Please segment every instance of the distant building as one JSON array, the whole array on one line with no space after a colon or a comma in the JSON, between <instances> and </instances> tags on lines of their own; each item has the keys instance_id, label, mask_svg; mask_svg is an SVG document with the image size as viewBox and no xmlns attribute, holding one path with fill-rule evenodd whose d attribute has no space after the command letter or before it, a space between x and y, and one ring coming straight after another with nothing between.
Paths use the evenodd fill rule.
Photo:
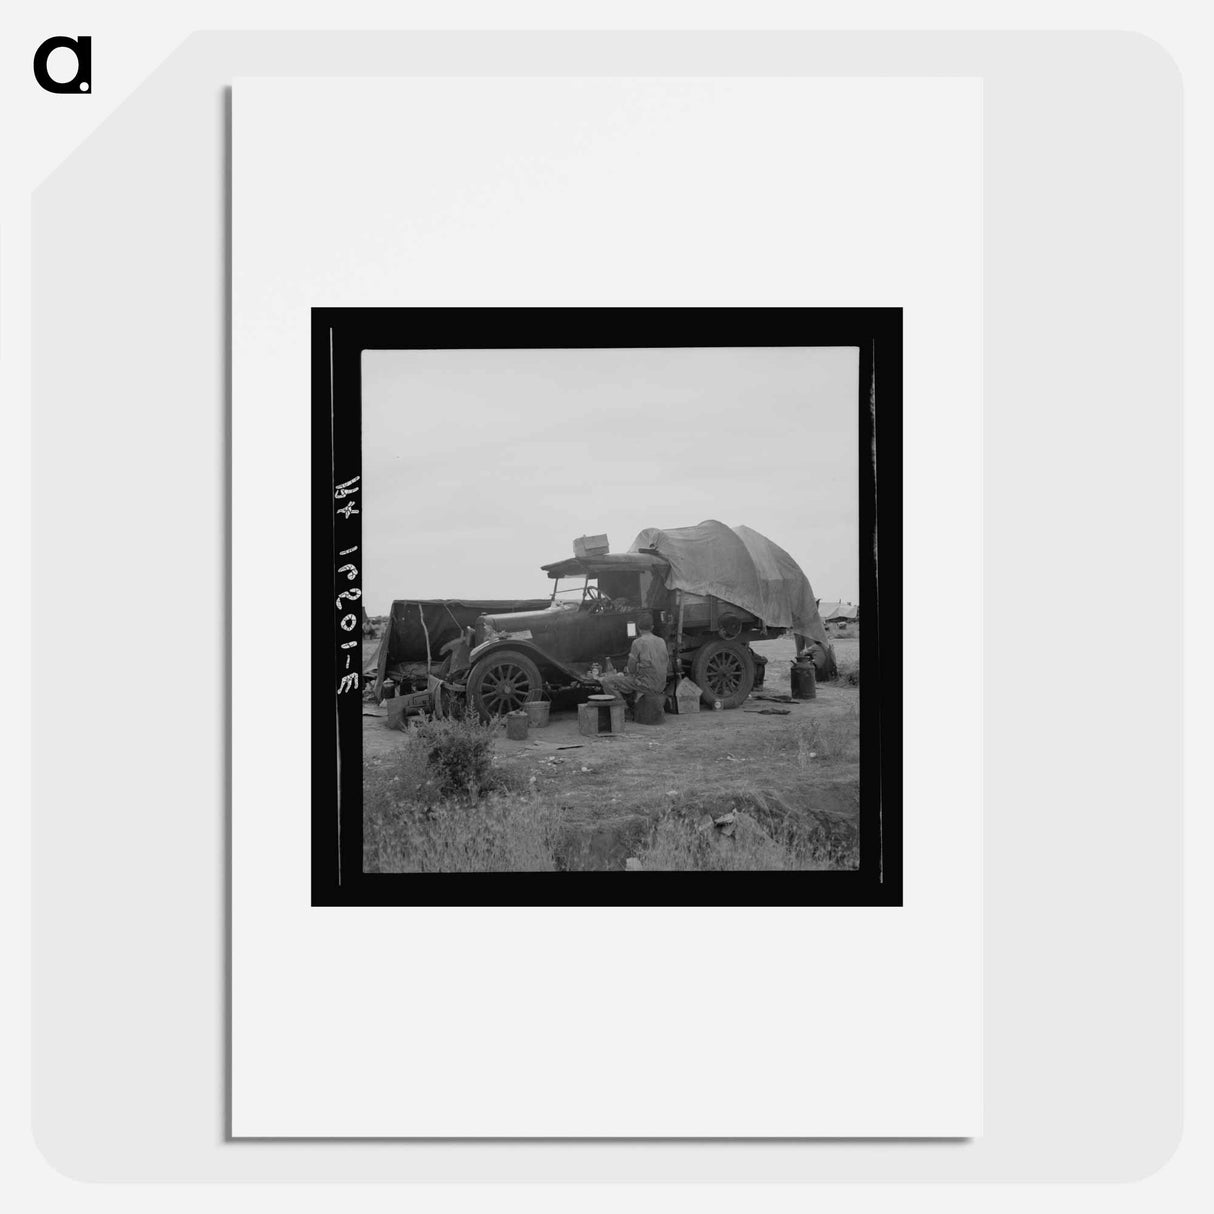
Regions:
<instances>
[{"instance_id":1,"label":"distant building","mask_svg":"<svg viewBox=\"0 0 1214 1214\"><path fill-rule=\"evenodd\" d=\"M858 624L859 618L859 605L841 602L825 602L819 601L818 606L819 614L825 624L845 625Z\"/></svg>"}]
</instances>

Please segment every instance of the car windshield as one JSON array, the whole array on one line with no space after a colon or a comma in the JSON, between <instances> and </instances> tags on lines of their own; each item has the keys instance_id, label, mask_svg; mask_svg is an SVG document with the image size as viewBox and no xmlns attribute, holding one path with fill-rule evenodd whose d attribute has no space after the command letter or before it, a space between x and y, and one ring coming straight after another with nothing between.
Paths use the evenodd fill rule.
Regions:
<instances>
[{"instance_id":1,"label":"car windshield","mask_svg":"<svg viewBox=\"0 0 1214 1214\"><path fill-rule=\"evenodd\" d=\"M557 578L550 603L555 606L564 605L575 606L593 613L599 613L605 610L616 612L639 608L645 599L645 588L642 584L642 574L613 570L572 579L564 589Z\"/></svg>"},{"instance_id":2,"label":"car windshield","mask_svg":"<svg viewBox=\"0 0 1214 1214\"><path fill-rule=\"evenodd\" d=\"M597 577L581 578L575 582L570 582L562 589L560 579L554 579L554 583L552 595L552 603L557 605L576 604L591 599L597 598Z\"/></svg>"}]
</instances>

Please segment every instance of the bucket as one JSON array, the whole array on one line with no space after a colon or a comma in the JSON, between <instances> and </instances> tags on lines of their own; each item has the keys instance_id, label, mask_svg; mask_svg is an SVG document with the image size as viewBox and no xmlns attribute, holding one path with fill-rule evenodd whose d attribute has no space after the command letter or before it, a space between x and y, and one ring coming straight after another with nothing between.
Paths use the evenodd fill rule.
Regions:
<instances>
[{"instance_id":1,"label":"bucket","mask_svg":"<svg viewBox=\"0 0 1214 1214\"><path fill-rule=\"evenodd\" d=\"M541 728L549 724L550 701L535 700L524 704L523 708L530 726Z\"/></svg>"},{"instance_id":2,"label":"bucket","mask_svg":"<svg viewBox=\"0 0 1214 1214\"><path fill-rule=\"evenodd\" d=\"M528 738L528 714L523 711L514 711L506 714L506 735L509 740L524 741Z\"/></svg>"},{"instance_id":3,"label":"bucket","mask_svg":"<svg viewBox=\"0 0 1214 1214\"><path fill-rule=\"evenodd\" d=\"M811 699L816 698L816 671L812 662L799 662L793 661L790 678L791 688L791 695L796 699Z\"/></svg>"}]
</instances>

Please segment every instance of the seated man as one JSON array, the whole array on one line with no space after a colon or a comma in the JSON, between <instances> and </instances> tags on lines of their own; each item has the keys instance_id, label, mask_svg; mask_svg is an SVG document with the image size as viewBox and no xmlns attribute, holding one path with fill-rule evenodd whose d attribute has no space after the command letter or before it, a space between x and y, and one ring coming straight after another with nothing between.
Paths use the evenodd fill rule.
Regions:
<instances>
[{"instance_id":1,"label":"seated man","mask_svg":"<svg viewBox=\"0 0 1214 1214\"><path fill-rule=\"evenodd\" d=\"M638 634L631 647L625 673L611 673L603 675L599 681L605 693L620 695L630 692L662 693L666 686L669 660L666 643L653 634L654 621L651 611L642 611L637 619Z\"/></svg>"}]
</instances>

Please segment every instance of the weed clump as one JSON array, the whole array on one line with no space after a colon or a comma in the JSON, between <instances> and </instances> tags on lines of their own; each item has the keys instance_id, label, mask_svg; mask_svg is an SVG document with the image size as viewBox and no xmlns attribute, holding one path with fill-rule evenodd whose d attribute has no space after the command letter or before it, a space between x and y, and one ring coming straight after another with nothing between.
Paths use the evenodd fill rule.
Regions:
<instances>
[{"instance_id":1,"label":"weed clump","mask_svg":"<svg viewBox=\"0 0 1214 1214\"><path fill-rule=\"evenodd\" d=\"M364 872L375 873L556 871L560 821L559 807L536 799L496 792L473 802L451 799L435 801L423 807L397 801L381 787L364 800Z\"/></svg>"},{"instance_id":2,"label":"weed clump","mask_svg":"<svg viewBox=\"0 0 1214 1214\"><path fill-rule=\"evenodd\" d=\"M811 717L799 720L788 729L774 734L759 746L759 752L767 762L782 765L790 761L798 771L807 772L817 767L846 765L858 762L860 755L860 735L859 712L853 704L844 714L828 717Z\"/></svg>"},{"instance_id":3,"label":"weed clump","mask_svg":"<svg viewBox=\"0 0 1214 1214\"><path fill-rule=\"evenodd\" d=\"M440 796L476 798L492 788L492 755L494 732L492 724L482 724L474 718L429 721L413 729L411 741L422 753L434 787Z\"/></svg>"},{"instance_id":4,"label":"weed clump","mask_svg":"<svg viewBox=\"0 0 1214 1214\"><path fill-rule=\"evenodd\" d=\"M746 814L736 814L733 836L725 835L707 822L696 823L680 816L668 816L656 826L647 844L636 856L643 871L816 871L858 868L858 840L833 838L820 831L802 833L790 825L768 832Z\"/></svg>"},{"instance_id":5,"label":"weed clump","mask_svg":"<svg viewBox=\"0 0 1214 1214\"><path fill-rule=\"evenodd\" d=\"M474 719L431 721L410 728L391 760L369 762L363 769L363 870L369 873L555 871L560 821L560 807L536 799L517 774L495 768L493 761L494 727Z\"/></svg>"},{"instance_id":6,"label":"weed clump","mask_svg":"<svg viewBox=\"0 0 1214 1214\"><path fill-rule=\"evenodd\" d=\"M853 660L840 663L837 669L836 681L841 684L858 687L860 683L860 662L858 657Z\"/></svg>"},{"instance_id":7,"label":"weed clump","mask_svg":"<svg viewBox=\"0 0 1214 1214\"><path fill-rule=\"evenodd\" d=\"M853 705L844 716L837 718L813 718L795 734L798 767L804 770L810 760L815 759L825 762L858 762L860 752L859 723L859 714Z\"/></svg>"}]
</instances>

